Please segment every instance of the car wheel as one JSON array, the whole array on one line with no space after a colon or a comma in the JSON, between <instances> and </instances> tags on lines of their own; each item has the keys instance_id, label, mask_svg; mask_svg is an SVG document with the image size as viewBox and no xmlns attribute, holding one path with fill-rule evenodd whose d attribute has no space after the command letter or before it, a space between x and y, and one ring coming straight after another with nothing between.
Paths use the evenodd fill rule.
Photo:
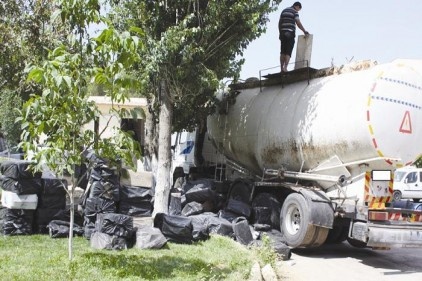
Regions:
<instances>
[{"instance_id":1,"label":"car wheel","mask_svg":"<svg viewBox=\"0 0 422 281\"><path fill-rule=\"evenodd\" d=\"M394 191L393 195L393 199L394 201L398 201L401 200L402 196L401 192L397 190L395 191Z\"/></svg>"}]
</instances>

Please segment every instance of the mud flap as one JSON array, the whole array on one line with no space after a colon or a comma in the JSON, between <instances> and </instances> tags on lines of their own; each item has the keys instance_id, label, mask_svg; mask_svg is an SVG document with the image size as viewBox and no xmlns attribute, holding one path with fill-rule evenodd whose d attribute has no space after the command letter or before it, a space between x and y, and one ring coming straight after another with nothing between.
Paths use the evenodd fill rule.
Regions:
<instances>
[{"instance_id":1,"label":"mud flap","mask_svg":"<svg viewBox=\"0 0 422 281\"><path fill-rule=\"evenodd\" d=\"M334 209L333 204L330 200L323 192L314 190L309 190L300 188L297 191L304 196L308 204L310 212L310 224L331 229L333 227L334 217Z\"/></svg>"}]
</instances>

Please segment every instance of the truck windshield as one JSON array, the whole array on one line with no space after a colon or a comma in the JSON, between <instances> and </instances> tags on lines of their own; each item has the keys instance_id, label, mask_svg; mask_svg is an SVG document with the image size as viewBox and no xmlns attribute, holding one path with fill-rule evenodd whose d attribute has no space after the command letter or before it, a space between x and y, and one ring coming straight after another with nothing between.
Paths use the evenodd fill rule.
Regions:
<instances>
[{"instance_id":1,"label":"truck windshield","mask_svg":"<svg viewBox=\"0 0 422 281\"><path fill-rule=\"evenodd\" d=\"M394 175L394 181L396 182L400 182L404 177L406 173L407 172L403 172L399 171L399 172L396 171Z\"/></svg>"}]
</instances>

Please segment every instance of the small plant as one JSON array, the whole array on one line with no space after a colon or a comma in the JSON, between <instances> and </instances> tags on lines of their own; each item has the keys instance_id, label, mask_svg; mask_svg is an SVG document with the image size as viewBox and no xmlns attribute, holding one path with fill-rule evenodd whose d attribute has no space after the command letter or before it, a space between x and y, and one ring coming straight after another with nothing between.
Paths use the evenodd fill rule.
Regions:
<instances>
[{"instance_id":1,"label":"small plant","mask_svg":"<svg viewBox=\"0 0 422 281\"><path fill-rule=\"evenodd\" d=\"M264 233L261 239L262 243L262 245L260 246L255 248L260 261L264 263L265 264L261 264L261 266L266 266L264 265L269 264L274 267L276 262L278 258L278 254L274 251L273 247L272 247L270 238L265 234Z\"/></svg>"}]
</instances>

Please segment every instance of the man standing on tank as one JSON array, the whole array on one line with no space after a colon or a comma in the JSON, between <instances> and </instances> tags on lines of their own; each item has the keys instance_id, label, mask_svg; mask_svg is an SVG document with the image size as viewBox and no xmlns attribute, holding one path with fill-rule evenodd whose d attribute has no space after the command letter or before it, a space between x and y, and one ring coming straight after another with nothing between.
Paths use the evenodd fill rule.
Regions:
<instances>
[{"instance_id":1,"label":"man standing on tank","mask_svg":"<svg viewBox=\"0 0 422 281\"><path fill-rule=\"evenodd\" d=\"M280 58L281 72L287 72L287 67L289 63L295 42L295 35L296 25L304 32L305 36L309 34L305 29L300 21L298 12L301 10L302 6L300 2L295 2L292 6L287 8L283 10L280 16L279 23L279 38L281 43Z\"/></svg>"}]
</instances>

